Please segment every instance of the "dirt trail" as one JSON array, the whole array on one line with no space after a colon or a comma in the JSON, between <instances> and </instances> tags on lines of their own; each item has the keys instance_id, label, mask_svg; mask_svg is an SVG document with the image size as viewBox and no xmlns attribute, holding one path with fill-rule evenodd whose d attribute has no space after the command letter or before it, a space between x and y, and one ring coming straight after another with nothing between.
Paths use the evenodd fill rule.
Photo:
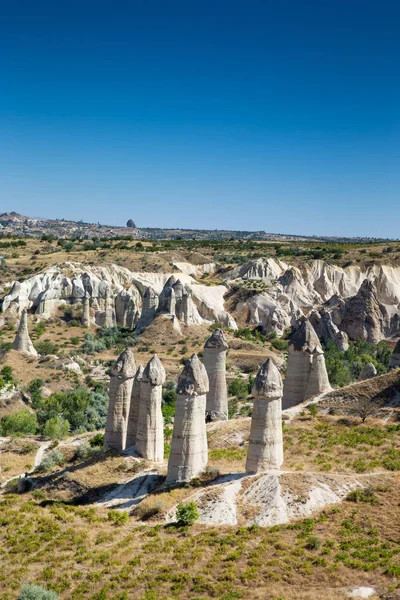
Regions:
<instances>
[{"instance_id":1,"label":"dirt trail","mask_svg":"<svg viewBox=\"0 0 400 600\"><path fill-rule=\"evenodd\" d=\"M39 466L43 459L44 454L51 444L51 441L44 442L39 442L40 445L35 456L33 468L28 471L25 471L22 473L14 476L9 479L1 484L0 485L0 489L6 488L7 484L12 481L29 474L33 473L38 466ZM10 438L1 438L0 443L3 443Z\"/></svg>"}]
</instances>

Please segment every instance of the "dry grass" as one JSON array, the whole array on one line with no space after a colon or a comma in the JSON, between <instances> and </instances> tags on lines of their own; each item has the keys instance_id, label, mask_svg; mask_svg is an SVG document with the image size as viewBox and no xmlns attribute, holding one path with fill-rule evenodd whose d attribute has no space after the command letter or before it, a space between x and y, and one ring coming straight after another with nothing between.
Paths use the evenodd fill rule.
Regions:
<instances>
[{"instance_id":1,"label":"dry grass","mask_svg":"<svg viewBox=\"0 0 400 600\"><path fill-rule=\"evenodd\" d=\"M46 503L37 492L19 497L3 495L0 516L0 581L3 600L14 599L22 581L36 582L58 591L62 599L97 599L101 598L153 600L211 598L230 600L236 598L283 599L343 598L341 587L371 585L383 591L400 584L399 544L400 526L398 503L400 488L399 480L393 477L390 485L376 492L379 504L344 502L342 506L329 509L316 516L291 525L264 529L256 527L227 527L209 528L197 526L187 529L158 525L152 527L135 525L133 518L119 526L107 518L107 510L69 506L61 503ZM318 541L313 549L309 544L310 536Z\"/></svg>"},{"instance_id":2,"label":"dry grass","mask_svg":"<svg viewBox=\"0 0 400 600\"><path fill-rule=\"evenodd\" d=\"M34 440L28 439L17 438L0 446L0 482L2 483L14 476L19 475L29 470L33 467L34 461L39 445Z\"/></svg>"}]
</instances>

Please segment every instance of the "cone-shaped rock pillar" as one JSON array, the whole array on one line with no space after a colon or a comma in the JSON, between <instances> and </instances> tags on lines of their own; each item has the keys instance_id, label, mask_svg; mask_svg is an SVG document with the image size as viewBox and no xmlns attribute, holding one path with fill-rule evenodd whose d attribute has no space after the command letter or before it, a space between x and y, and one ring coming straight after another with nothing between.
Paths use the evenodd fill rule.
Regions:
<instances>
[{"instance_id":1,"label":"cone-shaped rock pillar","mask_svg":"<svg viewBox=\"0 0 400 600\"><path fill-rule=\"evenodd\" d=\"M287 372L283 392L283 408L285 409L301 403L311 396L329 391L330 388L325 366L325 362L319 339L309 320L304 316L300 321L297 329L289 341L289 346ZM315 362L313 373L312 369L314 358Z\"/></svg>"},{"instance_id":2,"label":"cone-shaped rock pillar","mask_svg":"<svg viewBox=\"0 0 400 600\"><path fill-rule=\"evenodd\" d=\"M330 391L331 389L325 363L324 354L320 347L316 347L312 355L312 362L310 374L307 387L305 399L312 397L316 395Z\"/></svg>"},{"instance_id":3,"label":"cone-shaped rock pillar","mask_svg":"<svg viewBox=\"0 0 400 600\"><path fill-rule=\"evenodd\" d=\"M139 365L133 382L128 422L126 442L126 449L136 444L136 438L138 425L141 393L141 385L144 369L143 365Z\"/></svg>"},{"instance_id":4,"label":"cone-shaped rock pillar","mask_svg":"<svg viewBox=\"0 0 400 600\"><path fill-rule=\"evenodd\" d=\"M252 473L270 469L279 469L283 462L282 408L282 398L283 388L280 374L272 360L268 359L261 367L258 372L252 390L254 398L248 451L246 463L246 471Z\"/></svg>"},{"instance_id":5,"label":"cone-shaped rock pillar","mask_svg":"<svg viewBox=\"0 0 400 600\"><path fill-rule=\"evenodd\" d=\"M29 336L27 315L27 311L24 309L21 314L21 316L17 333L13 343L13 348L17 351L36 357L39 356Z\"/></svg>"},{"instance_id":6,"label":"cone-shaped rock pillar","mask_svg":"<svg viewBox=\"0 0 400 600\"><path fill-rule=\"evenodd\" d=\"M175 308L175 303L173 306L173 310L171 310L171 290L173 290L173 286L176 282L176 279L174 275L171 275L165 284L159 296L159 300L158 309L159 312L165 312L169 313L174 314ZM173 293L173 297L175 300L175 293Z\"/></svg>"},{"instance_id":7,"label":"cone-shaped rock pillar","mask_svg":"<svg viewBox=\"0 0 400 600\"><path fill-rule=\"evenodd\" d=\"M90 327L90 300L88 295L85 295L82 305L82 316L81 320L82 326L87 328Z\"/></svg>"},{"instance_id":8,"label":"cone-shaped rock pillar","mask_svg":"<svg viewBox=\"0 0 400 600\"><path fill-rule=\"evenodd\" d=\"M106 426L104 440L104 449L113 448L119 451L125 450L128 419L131 394L135 372L135 362L133 353L128 347L118 358L111 372L109 391L109 402Z\"/></svg>"},{"instance_id":9,"label":"cone-shaped rock pillar","mask_svg":"<svg viewBox=\"0 0 400 600\"><path fill-rule=\"evenodd\" d=\"M162 397L162 385L165 381L166 377L165 370L156 354L147 364L142 375L138 424L136 436L136 449L139 455L148 460L155 462L163 462L164 454L164 435L163 418L161 409Z\"/></svg>"},{"instance_id":10,"label":"cone-shaped rock pillar","mask_svg":"<svg viewBox=\"0 0 400 600\"><path fill-rule=\"evenodd\" d=\"M209 380L209 392L207 393L206 408L206 420L216 421L217 420L224 420L228 419L228 396L226 380L226 355L229 347L222 329L217 329L206 342L204 348L204 363Z\"/></svg>"},{"instance_id":11,"label":"cone-shaped rock pillar","mask_svg":"<svg viewBox=\"0 0 400 600\"><path fill-rule=\"evenodd\" d=\"M389 365L389 369L398 368L400 367L400 339L399 339L393 351L390 361Z\"/></svg>"},{"instance_id":12,"label":"cone-shaped rock pillar","mask_svg":"<svg viewBox=\"0 0 400 600\"><path fill-rule=\"evenodd\" d=\"M158 306L159 302L159 297L156 291L152 287L148 287L145 292L143 298L143 303L141 315L137 325L138 330L142 330L149 325L154 320Z\"/></svg>"},{"instance_id":13,"label":"cone-shaped rock pillar","mask_svg":"<svg viewBox=\"0 0 400 600\"><path fill-rule=\"evenodd\" d=\"M196 355L192 355L186 364L178 380L176 409L170 455L168 464L167 483L171 484L181 482L187 482L198 476L206 467L208 460L208 450L205 420L206 395L209 388L208 376L205 368Z\"/></svg>"}]
</instances>

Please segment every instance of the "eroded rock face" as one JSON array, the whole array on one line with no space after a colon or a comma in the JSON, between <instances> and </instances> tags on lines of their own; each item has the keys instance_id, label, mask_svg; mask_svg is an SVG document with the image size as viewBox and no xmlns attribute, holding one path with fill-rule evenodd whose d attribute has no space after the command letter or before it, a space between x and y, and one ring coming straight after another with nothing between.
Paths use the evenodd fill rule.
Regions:
<instances>
[{"instance_id":1,"label":"eroded rock face","mask_svg":"<svg viewBox=\"0 0 400 600\"><path fill-rule=\"evenodd\" d=\"M400 366L400 339L399 339L393 351L390 361L389 365L389 369L395 368L399 368Z\"/></svg>"},{"instance_id":2,"label":"eroded rock face","mask_svg":"<svg viewBox=\"0 0 400 600\"><path fill-rule=\"evenodd\" d=\"M332 340L340 350L345 351L349 348L349 337L344 331L340 331L336 324L333 321L331 313L326 308L322 307L321 309L311 311L308 317L319 338L326 344L330 340Z\"/></svg>"},{"instance_id":3,"label":"eroded rock face","mask_svg":"<svg viewBox=\"0 0 400 600\"><path fill-rule=\"evenodd\" d=\"M206 342L204 348L204 365L206 369L209 381L209 392L207 393L206 408L206 421L228 420L228 395L226 379L226 355L229 347L222 329L217 329Z\"/></svg>"},{"instance_id":4,"label":"eroded rock face","mask_svg":"<svg viewBox=\"0 0 400 600\"><path fill-rule=\"evenodd\" d=\"M128 348L121 353L112 370L110 378L109 395L109 402L106 426L104 440L104 447L106 451L109 448L113 448L118 451L124 450L126 446L126 440L128 421L130 402L134 376L136 370L133 352Z\"/></svg>"},{"instance_id":5,"label":"eroded rock face","mask_svg":"<svg viewBox=\"0 0 400 600\"><path fill-rule=\"evenodd\" d=\"M312 396L329 391L330 387L326 370L323 352L320 346L319 339L309 320L304 317L299 321L297 329L290 339L289 346L287 371L283 394L283 407L286 409L301 403Z\"/></svg>"},{"instance_id":6,"label":"eroded rock face","mask_svg":"<svg viewBox=\"0 0 400 600\"><path fill-rule=\"evenodd\" d=\"M21 316L17 333L13 343L13 348L17 351L35 357L39 356L30 338L28 328L27 311L23 309Z\"/></svg>"},{"instance_id":7,"label":"eroded rock face","mask_svg":"<svg viewBox=\"0 0 400 600\"><path fill-rule=\"evenodd\" d=\"M137 324L138 330L142 330L150 324L155 318L158 306L158 294L152 287L148 287L145 292L143 298L143 306L141 316Z\"/></svg>"},{"instance_id":8,"label":"eroded rock face","mask_svg":"<svg viewBox=\"0 0 400 600\"><path fill-rule=\"evenodd\" d=\"M148 460L155 462L163 462L164 456L164 435L163 418L161 409L162 397L162 385L165 381L166 377L165 370L156 354L145 367L142 377L140 389L140 402L136 440L136 449L139 455Z\"/></svg>"},{"instance_id":9,"label":"eroded rock face","mask_svg":"<svg viewBox=\"0 0 400 600\"><path fill-rule=\"evenodd\" d=\"M369 342L378 343L384 337L391 335L397 331L399 323L399 313L390 315L385 305L378 300L377 289L372 281L365 279L356 295L347 299L341 307L333 312L333 318L341 330L347 333L350 339L362 339Z\"/></svg>"},{"instance_id":10,"label":"eroded rock face","mask_svg":"<svg viewBox=\"0 0 400 600\"><path fill-rule=\"evenodd\" d=\"M246 472L255 473L271 469L279 469L283 462L282 408L282 398L283 388L280 374L272 360L268 359L260 368L255 379L252 391L254 398L248 451L246 463Z\"/></svg>"},{"instance_id":11,"label":"eroded rock face","mask_svg":"<svg viewBox=\"0 0 400 600\"><path fill-rule=\"evenodd\" d=\"M138 426L141 394L141 385L144 369L143 365L139 365L134 378L132 389L127 431L126 446L128 448L134 446L136 443L136 439Z\"/></svg>"},{"instance_id":12,"label":"eroded rock face","mask_svg":"<svg viewBox=\"0 0 400 600\"><path fill-rule=\"evenodd\" d=\"M208 376L205 368L196 355L192 355L186 364L178 380L176 409L170 455L168 464L167 483L171 484L189 481L196 477L205 469L208 459L208 450L205 421L206 395L209 390Z\"/></svg>"}]
</instances>

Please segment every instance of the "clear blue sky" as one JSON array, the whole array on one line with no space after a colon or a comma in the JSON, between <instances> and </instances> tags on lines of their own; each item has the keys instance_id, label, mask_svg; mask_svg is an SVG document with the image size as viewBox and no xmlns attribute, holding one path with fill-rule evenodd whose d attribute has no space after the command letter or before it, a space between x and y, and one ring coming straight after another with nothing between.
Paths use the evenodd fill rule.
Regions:
<instances>
[{"instance_id":1,"label":"clear blue sky","mask_svg":"<svg viewBox=\"0 0 400 600\"><path fill-rule=\"evenodd\" d=\"M0 212L13 210L33 216L68 218L122 225L131 217L141 226L242 229L292 233L399 237L400 149L400 2L383 0L194 0L66 1L0 0Z\"/></svg>"}]
</instances>

